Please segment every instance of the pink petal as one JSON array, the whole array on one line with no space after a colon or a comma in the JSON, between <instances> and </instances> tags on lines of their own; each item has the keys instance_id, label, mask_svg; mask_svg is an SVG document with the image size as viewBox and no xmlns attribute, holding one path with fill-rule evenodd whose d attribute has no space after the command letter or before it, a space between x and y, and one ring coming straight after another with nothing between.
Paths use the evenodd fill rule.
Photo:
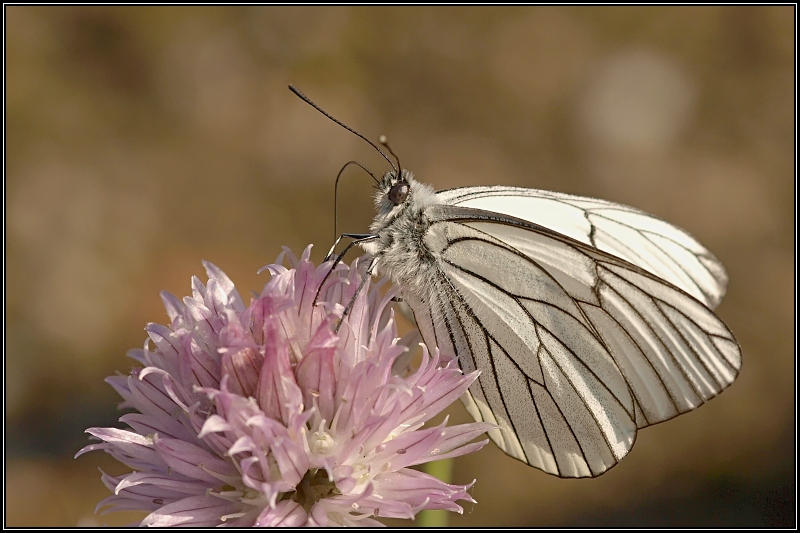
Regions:
<instances>
[{"instance_id":1,"label":"pink petal","mask_svg":"<svg viewBox=\"0 0 800 533\"><path fill-rule=\"evenodd\" d=\"M187 526L209 527L219 525L223 516L233 514L239 510L239 505L217 497L209 496L192 496L164 506L148 515L142 522L142 526L160 527Z\"/></svg>"},{"instance_id":2,"label":"pink petal","mask_svg":"<svg viewBox=\"0 0 800 533\"><path fill-rule=\"evenodd\" d=\"M436 449L429 454L414 462L410 463L410 465L420 464L424 462L459 456L482 448L488 441L486 440L466 446L463 445L492 429L497 429L494 424L476 422L472 423L442 428L442 435L437 445Z\"/></svg>"},{"instance_id":3,"label":"pink petal","mask_svg":"<svg viewBox=\"0 0 800 533\"><path fill-rule=\"evenodd\" d=\"M161 298L173 326L173 328L182 324L183 315L185 308L182 302L177 297L166 291L161 291Z\"/></svg>"},{"instance_id":4,"label":"pink petal","mask_svg":"<svg viewBox=\"0 0 800 533\"><path fill-rule=\"evenodd\" d=\"M180 422L173 418L169 417L155 417L138 413L129 413L120 417L119 421L128 425L140 435L151 435L157 433L162 436L172 438L178 438L186 440L191 440L195 438L195 434Z\"/></svg>"},{"instance_id":5,"label":"pink petal","mask_svg":"<svg viewBox=\"0 0 800 533\"><path fill-rule=\"evenodd\" d=\"M209 387L218 388L222 377L221 365L219 360L205 349L192 337L187 335L184 341L184 345L181 355L181 362L189 368L182 369L181 376L187 382L195 381L200 387Z\"/></svg>"},{"instance_id":6,"label":"pink petal","mask_svg":"<svg viewBox=\"0 0 800 533\"><path fill-rule=\"evenodd\" d=\"M462 508L453 502L460 499L472 500L465 491L470 486L450 485L428 474L410 469L404 469L400 471L383 474L375 479L376 493L383 497L383 500L390 501L406 502L415 507L429 509L443 509L460 512Z\"/></svg>"},{"instance_id":7,"label":"pink petal","mask_svg":"<svg viewBox=\"0 0 800 533\"><path fill-rule=\"evenodd\" d=\"M146 331L158 350L164 358L177 361L179 351L180 347L179 336L168 328L160 324L150 323L145 328Z\"/></svg>"},{"instance_id":8,"label":"pink petal","mask_svg":"<svg viewBox=\"0 0 800 533\"><path fill-rule=\"evenodd\" d=\"M289 359L289 347L285 340L281 338L274 326L266 332L265 345L270 351L265 355L258 386L258 401L259 405L266 415L288 424L303 408L303 400L301 391L296 382Z\"/></svg>"},{"instance_id":9,"label":"pink petal","mask_svg":"<svg viewBox=\"0 0 800 533\"><path fill-rule=\"evenodd\" d=\"M284 500L276 504L275 508L266 508L257 519L254 526L261 527L296 527L305 525L308 517L304 509L296 502L289 500Z\"/></svg>"},{"instance_id":10,"label":"pink petal","mask_svg":"<svg viewBox=\"0 0 800 533\"><path fill-rule=\"evenodd\" d=\"M428 454L435 449L442 437L442 427L436 427L425 430L419 430L403 434L385 443L385 451L377 455L373 460L378 464L380 464L385 461L390 464L389 470L397 470L415 463L420 457Z\"/></svg>"},{"instance_id":11,"label":"pink petal","mask_svg":"<svg viewBox=\"0 0 800 533\"><path fill-rule=\"evenodd\" d=\"M212 484L211 486L217 486L222 484L221 479L234 476L238 473L231 464L195 445L178 439L156 438L154 444L155 449L163 460L171 469L188 477L196 479L200 479Z\"/></svg>"},{"instance_id":12,"label":"pink petal","mask_svg":"<svg viewBox=\"0 0 800 533\"><path fill-rule=\"evenodd\" d=\"M306 406L316 405L319 410L319 416L330 422L333 418L335 407L335 395L336 379L334 361L336 352L335 347L319 346L305 355L296 368L297 381L298 385L303 392L304 402Z\"/></svg>"},{"instance_id":13,"label":"pink petal","mask_svg":"<svg viewBox=\"0 0 800 533\"><path fill-rule=\"evenodd\" d=\"M113 428L88 428L86 432L104 441L107 447L105 449L110 453L127 464L133 466L131 463L144 466L145 465L163 468L165 465L153 448L152 440L132 432Z\"/></svg>"},{"instance_id":14,"label":"pink petal","mask_svg":"<svg viewBox=\"0 0 800 533\"><path fill-rule=\"evenodd\" d=\"M254 395L257 387L259 373L263 363L263 356L251 347L245 348L231 348L227 349L222 358L222 368L223 374L229 377L228 385L230 392L238 394L246 397Z\"/></svg>"},{"instance_id":15,"label":"pink petal","mask_svg":"<svg viewBox=\"0 0 800 533\"><path fill-rule=\"evenodd\" d=\"M207 261L202 261L203 264L210 279L214 279L227 296L228 305L238 312L242 312L246 309L243 301L236 289L234 284L226 274L212 263Z\"/></svg>"},{"instance_id":16,"label":"pink petal","mask_svg":"<svg viewBox=\"0 0 800 533\"><path fill-rule=\"evenodd\" d=\"M227 431L231 430L231 426L225 419L218 415L211 415L204 423L198 436L198 438L202 438L211 433Z\"/></svg>"},{"instance_id":17,"label":"pink petal","mask_svg":"<svg viewBox=\"0 0 800 533\"><path fill-rule=\"evenodd\" d=\"M164 390L161 382L162 378L158 375L151 373L149 374L143 374L141 378L131 376L128 379L128 385L131 392L132 402L141 413L156 417L171 417L180 410L175 403ZM149 366L146 370L154 368Z\"/></svg>"},{"instance_id":18,"label":"pink petal","mask_svg":"<svg viewBox=\"0 0 800 533\"><path fill-rule=\"evenodd\" d=\"M169 496L174 499L178 496L195 495L204 495L208 490L208 485L202 481L194 480L180 480L168 474L163 474L140 472L136 472L127 475L116 485L115 492L118 493L123 490L138 486L146 485L153 491L151 497L158 495L163 498Z\"/></svg>"}]
</instances>

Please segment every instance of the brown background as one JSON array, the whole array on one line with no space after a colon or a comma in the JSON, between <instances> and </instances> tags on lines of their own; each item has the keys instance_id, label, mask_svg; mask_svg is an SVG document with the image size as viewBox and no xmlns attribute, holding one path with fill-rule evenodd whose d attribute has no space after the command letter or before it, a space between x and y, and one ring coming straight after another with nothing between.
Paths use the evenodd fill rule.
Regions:
<instances>
[{"instance_id":1,"label":"brown background","mask_svg":"<svg viewBox=\"0 0 800 533\"><path fill-rule=\"evenodd\" d=\"M254 273L287 245L296 251L313 242L317 261L332 242L333 178L343 163L356 158L380 174L387 166L368 146L308 107L285 88L293 82L329 111L372 139L387 133L404 166L437 188L481 184L519 185L596 196L637 206L688 229L726 265L732 282L719 312L743 346L744 370L732 388L700 410L642 432L631 455L609 473L595 480L558 480L507 458L492 446L456 464L456 481L478 480L472 492L478 502L452 521L457 525L788 526L795 523L793 355L794 7L715 7L617 8L558 7L484 8L162 8L6 7L6 282L5 430L7 526L121 524L135 515L94 516L93 507L106 493L96 468L122 472L101 453L71 459L88 440L82 432L88 426L115 425L117 398L102 377L132 367L125 350L143 345L146 322L167 320L157 292L189 293L191 275L202 275L201 258L223 267L245 295L267 279ZM372 216L369 178L353 169L342 184L340 231L364 232ZM464 409L457 405L452 416L464 421Z\"/></svg>"}]
</instances>

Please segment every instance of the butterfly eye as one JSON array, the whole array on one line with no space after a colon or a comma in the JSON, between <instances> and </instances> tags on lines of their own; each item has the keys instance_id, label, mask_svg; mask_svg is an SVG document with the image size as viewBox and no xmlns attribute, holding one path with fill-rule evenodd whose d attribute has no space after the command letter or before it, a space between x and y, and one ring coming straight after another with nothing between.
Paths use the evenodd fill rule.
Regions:
<instances>
[{"instance_id":1,"label":"butterfly eye","mask_svg":"<svg viewBox=\"0 0 800 533\"><path fill-rule=\"evenodd\" d=\"M407 198L409 191L409 186L407 182L398 182L392 186L388 194L388 199L395 205L399 205L404 202Z\"/></svg>"}]
</instances>

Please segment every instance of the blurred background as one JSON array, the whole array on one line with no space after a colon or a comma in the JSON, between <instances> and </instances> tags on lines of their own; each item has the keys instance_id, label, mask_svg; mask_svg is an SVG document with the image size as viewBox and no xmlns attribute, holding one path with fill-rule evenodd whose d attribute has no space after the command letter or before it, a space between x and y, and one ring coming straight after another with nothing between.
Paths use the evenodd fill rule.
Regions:
<instances>
[{"instance_id":1,"label":"blurred background","mask_svg":"<svg viewBox=\"0 0 800 533\"><path fill-rule=\"evenodd\" d=\"M94 516L94 505L107 494L97 468L117 475L126 469L99 452L71 458L88 440L85 427L118 425L117 397L102 378L132 368L125 351L144 344L146 322L167 322L158 291L189 295L191 275L204 275L201 259L211 260L228 273L243 295L262 287L268 276L255 274L287 245L297 252L314 242L314 260L320 261L333 239L333 180L344 162L355 159L381 174L387 163L361 140L338 127L289 92L287 83L295 84L328 111L373 140L386 133L404 166L437 189L478 184L527 186L598 197L633 205L688 229L724 263L732 281L718 313L741 342L745 366L735 385L701 409L642 432L630 456L598 480L560 480L508 458L492 445L455 463L455 482L475 480L474 499L451 523L465 526L795 526L794 182L794 7L462 7L331 8L15 7L6 7L6 322L5 394L6 526L118 525L142 518L136 512ZM353 168L340 185L339 232L365 232L372 217L371 179ZM459 404L450 411L457 422L468 416Z\"/></svg>"}]
</instances>

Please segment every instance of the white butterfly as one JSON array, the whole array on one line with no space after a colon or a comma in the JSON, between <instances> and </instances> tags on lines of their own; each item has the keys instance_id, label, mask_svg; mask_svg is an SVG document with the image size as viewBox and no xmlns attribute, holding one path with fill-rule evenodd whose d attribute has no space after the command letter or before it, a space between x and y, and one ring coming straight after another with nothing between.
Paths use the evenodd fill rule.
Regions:
<instances>
[{"instance_id":1,"label":"white butterfly","mask_svg":"<svg viewBox=\"0 0 800 533\"><path fill-rule=\"evenodd\" d=\"M359 242L372 258L372 271L390 277L401 289L428 347L437 346L443 354L457 357L464 372L480 369L482 374L462 399L473 418L500 426L489 435L504 452L528 464L562 477L598 476L619 462L632 448L638 429L688 412L720 393L736 379L741 366L740 348L729 329L711 311L721 300L728 280L722 265L703 246L681 229L638 210L612 202L540 190L505 187L468 187L437 192L413 179L411 172L392 170L381 179L376 196L377 214L370 228L372 236Z\"/></svg>"},{"instance_id":2,"label":"white butterfly","mask_svg":"<svg viewBox=\"0 0 800 533\"><path fill-rule=\"evenodd\" d=\"M435 192L393 162L373 143L324 111L291 85L291 90L328 117L374 146L394 168L377 181L376 214L368 235L349 235L371 256L368 272L388 276L400 289L428 346L457 359L465 373L480 368L481 374L462 399L474 419L500 426L488 434L506 454L560 477L597 477L618 463L632 448L638 430L692 410L717 395L736 379L742 364L740 348L729 329L711 310L721 303L728 277L719 261L684 230L636 209L607 201L540 190L509 187L467 187Z\"/></svg>"}]
</instances>

